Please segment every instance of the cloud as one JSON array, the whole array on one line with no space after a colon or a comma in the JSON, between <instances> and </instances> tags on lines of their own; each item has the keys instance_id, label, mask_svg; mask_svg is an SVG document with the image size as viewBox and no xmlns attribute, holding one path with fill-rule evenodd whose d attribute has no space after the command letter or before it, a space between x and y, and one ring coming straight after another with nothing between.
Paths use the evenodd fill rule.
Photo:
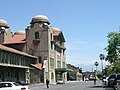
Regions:
<instances>
[{"instance_id":1,"label":"cloud","mask_svg":"<svg viewBox=\"0 0 120 90\"><path fill-rule=\"evenodd\" d=\"M107 45L108 44L98 41L90 42L86 41L82 41L78 42L80 40L75 40L73 39L69 41L72 41L68 44L67 42L66 46L67 48L66 53L66 57L67 63L73 64L78 66L79 65L83 66L83 68L87 67L91 68L89 67L93 68L94 67L94 63L95 61L99 61L100 64L99 54L104 53L102 54L106 54L105 50L104 49Z\"/></svg>"},{"instance_id":2,"label":"cloud","mask_svg":"<svg viewBox=\"0 0 120 90\"><path fill-rule=\"evenodd\" d=\"M95 57L95 59L97 55L97 58L100 53L105 53L104 47L105 48L106 47L106 43L100 42L90 42L84 41L78 42L78 40L71 40L71 43L70 44L66 44L67 49L66 52L67 57L72 56L74 59L75 57L79 58L77 57L81 58L79 57L84 58L90 58L93 57L91 58Z\"/></svg>"},{"instance_id":3,"label":"cloud","mask_svg":"<svg viewBox=\"0 0 120 90\"><path fill-rule=\"evenodd\" d=\"M86 65L93 64L95 60L86 59L74 58L70 57L70 59L68 56L67 62L69 62L70 64L70 62L76 65L78 64L82 64Z\"/></svg>"}]
</instances>

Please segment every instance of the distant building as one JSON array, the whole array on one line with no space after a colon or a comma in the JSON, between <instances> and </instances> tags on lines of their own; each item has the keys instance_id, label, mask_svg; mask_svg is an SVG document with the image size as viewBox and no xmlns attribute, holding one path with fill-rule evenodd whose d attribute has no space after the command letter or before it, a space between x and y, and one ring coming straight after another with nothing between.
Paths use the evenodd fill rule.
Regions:
<instances>
[{"instance_id":1,"label":"distant building","mask_svg":"<svg viewBox=\"0 0 120 90\"><path fill-rule=\"evenodd\" d=\"M95 72L91 72L87 71L86 72L82 72L83 80L84 82L86 79L93 80L95 76Z\"/></svg>"},{"instance_id":2,"label":"distant building","mask_svg":"<svg viewBox=\"0 0 120 90\"><path fill-rule=\"evenodd\" d=\"M72 71L67 72L67 80L70 81L81 81L82 79L82 72L81 68L77 67L73 66L75 65L67 64L67 68L71 70Z\"/></svg>"},{"instance_id":3,"label":"distant building","mask_svg":"<svg viewBox=\"0 0 120 90\"><path fill-rule=\"evenodd\" d=\"M30 23L30 27L29 25L24 32L20 30L14 33L15 34L11 33L11 32L6 21L5 20L1 20L0 23L0 43L8 48L11 48L17 51L23 53L17 58L21 58L25 53L30 57L33 57L30 59L33 59L33 62L30 63L29 60L24 59L28 62L23 61L29 66L29 79L28 81L33 83L36 82L43 82L47 79L49 79L51 83L55 83L59 78L63 78L67 81L67 77L66 72L67 72L66 65L66 61L65 52L66 48L64 44L65 43L65 39L63 34L61 30L57 28L53 28L48 20L47 16L39 15L34 17L33 17ZM27 75L25 73L23 74L26 79ZM12 65L10 64L12 63L8 63L4 66L7 67L8 64ZM21 61L21 59L19 59L19 64ZM16 57L15 60L18 60ZM28 71L27 69L24 70ZM5 78L5 75L4 77L1 78ZM13 53L12 50L11 52ZM9 57L8 60L9 62ZM1 67L1 63L0 65ZM0 75L1 77L1 73Z\"/></svg>"}]
</instances>

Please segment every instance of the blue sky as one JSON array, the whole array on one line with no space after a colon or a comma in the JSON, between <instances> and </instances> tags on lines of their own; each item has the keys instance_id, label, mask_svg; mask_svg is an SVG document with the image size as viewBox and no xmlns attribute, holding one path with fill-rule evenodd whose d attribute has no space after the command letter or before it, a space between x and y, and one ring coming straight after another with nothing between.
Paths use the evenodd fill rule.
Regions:
<instances>
[{"instance_id":1,"label":"blue sky","mask_svg":"<svg viewBox=\"0 0 120 90\"><path fill-rule=\"evenodd\" d=\"M118 0L0 0L0 19L4 19L7 20L12 32L14 32L18 30L25 30L25 28L30 25L29 24L32 18L33 17L37 15L46 15L49 19L50 22L53 27L57 27L61 29L62 30L66 40L66 49L67 47L66 53L66 57L67 63L82 67L83 69L84 70L91 71L94 66L94 62L97 61L100 63L99 56L100 52L105 54L107 52L103 49L107 46L107 38L108 32L117 31L119 31L120 19L120 1ZM99 69L101 69L100 65L99 64Z\"/></svg>"}]
</instances>

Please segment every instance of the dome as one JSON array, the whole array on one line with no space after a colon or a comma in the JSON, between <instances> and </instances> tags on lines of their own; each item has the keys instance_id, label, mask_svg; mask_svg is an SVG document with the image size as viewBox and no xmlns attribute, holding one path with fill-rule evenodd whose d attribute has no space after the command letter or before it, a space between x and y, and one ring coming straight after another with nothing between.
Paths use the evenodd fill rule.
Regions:
<instances>
[{"instance_id":1,"label":"dome","mask_svg":"<svg viewBox=\"0 0 120 90\"><path fill-rule=\"evenodd\" d=\"M15 34L25 34L25 31L21 30L19 30L14 33Z\"/></svg>"},{"instance_id":2,"label":"dome","mask_svg":"<svg viewBox=\"0 0 120 90\"><path fill-rule=\"evenodd\" d=\"M3 26L4 27L8 27L8 24L6 20L2 19L0 19L0 27Z\"/></svg>"},{"instance_id":3,"label":"dome","mask_svg":"<svg viewBox=\"0 0 120 90\"><path fill-rule=\"evenodd\" d=\"M33 23L40 22L45 22L49 24L48 17L47 17L43 15L36 15L38 16L34 16L32 19L31 24Z\"/></svg>"},{"instance_id":4,"label":"dome","mask_svg":"<svg viewBox=\"0 0 120 90\"><path fill-rule=\"evenodd\" d=\"M61 31L60 28L52 27L53 31Z\"/></svg>"}]
</instances>

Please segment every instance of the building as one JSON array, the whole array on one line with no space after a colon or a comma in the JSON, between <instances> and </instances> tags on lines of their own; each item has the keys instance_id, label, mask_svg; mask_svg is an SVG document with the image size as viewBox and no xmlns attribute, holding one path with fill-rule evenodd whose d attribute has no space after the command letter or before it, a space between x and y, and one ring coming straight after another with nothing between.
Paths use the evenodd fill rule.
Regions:
<instances>
[{"instance_id":1,"label":"building","mask_svg":"<svg viewBox=\"0 0 120 90\"><path fill-rule=\"evenodd\" d=\"M94 80L95 76L95 72L84 71L86 72L82 72L83 77L83 81L87 80L86 79L90 80Z\"/></svg>"},{"instance_id":2,"label":"building","mask_svg":"<svg viewBox=\"0 0 120 90\"><path fill-rule=\"evenodd\" d=\"M67 68L71 70L72 71L67 72L67 80L70 81L81 81L82 79L82 69L73 65L69 64L67 64Z\"/></svg>"},{"instance_id":3,"label":"building","mask_svg":"<svg viewBox=\"0 0 120 90\"><path fill-rule=\"evenodd\" d=\"M61 71L59 70L58 69L65 68L66 68L65 49L66 51L65 45L64 47L65 40L63 34L61 30L57 28L53 28L50 23L47 17L42 15L38 15L38 16L33 17L30 23L30 27L29 25L26 29L26 49L24 51L30 54L38 57L39 59L39 63L42 63L44 67L43 66L44 70L43 71L44 75L44 82L47 79L49 79L51 83L57 82L56 81L57 79L62 77L62 78L66 79L66 74ZM59 76L58 73L58 72L62 72ZM55 70L57 69L57 71Z\"/></svg>"},{"instance_id":4,"label":"building","mask_svg":"<svg viewBox=\"0 0 120 90\"><path fill-rule=\"evenodd\" d=\"M34 69L29 70L33 72L30 73L31 77L32 78L36 78L41 77L39 78L41 82L45 82L46 79L49 79L51 83L55 83L59 78L65 78L63 79L67 80L66 70L67 72L66 65L65 51L66 49L64 43L65 43L65 39L63 34L61 30L58 28L53 28L50 23L47 17L42 15L38 15L38 16L33 17L31 21L29 26L25 29L25 33L21 31L18 31L13 34L10 30L6 21L5 20L1 20L0 23L2 28L4 32L1 32L0 35L0 43L5 46L11 48L12 48L19 51L19 52L23 52L34 57L37 57L36 63L31 63L29 64L31 68L35 68ZM38 82L40 81L32 80L34 79L30 80L33 82ZM40 71L39 72L39 74L36 74L37 71L36 70ZM6 33L7 31L7 35ZM31 75L32 74L34 75ZM33 76L35 77L32 77Z\"/></svg>"},{"instance_id":5,"label":"building","mask_svg":"<svg viewBox=\"0 0 120 90\"><path fill-rule=\"evenodd\" d=\"M4 45L1 44L5 42L6 42L12 39L12 35L13 36L11 32L10 33L10 28L8 26L7 22L4 20L0 20L0 44L1 42L0 47L0 80L5 81L25 81L29 82L31 81L29 80L33 78L30 78L30 72L32 68L31 69L30 65L33 64L37 63L37 59L38 57L28 54L24 52L22 52L13 48L8 47Z\"/></svg>"}]
</instances>

